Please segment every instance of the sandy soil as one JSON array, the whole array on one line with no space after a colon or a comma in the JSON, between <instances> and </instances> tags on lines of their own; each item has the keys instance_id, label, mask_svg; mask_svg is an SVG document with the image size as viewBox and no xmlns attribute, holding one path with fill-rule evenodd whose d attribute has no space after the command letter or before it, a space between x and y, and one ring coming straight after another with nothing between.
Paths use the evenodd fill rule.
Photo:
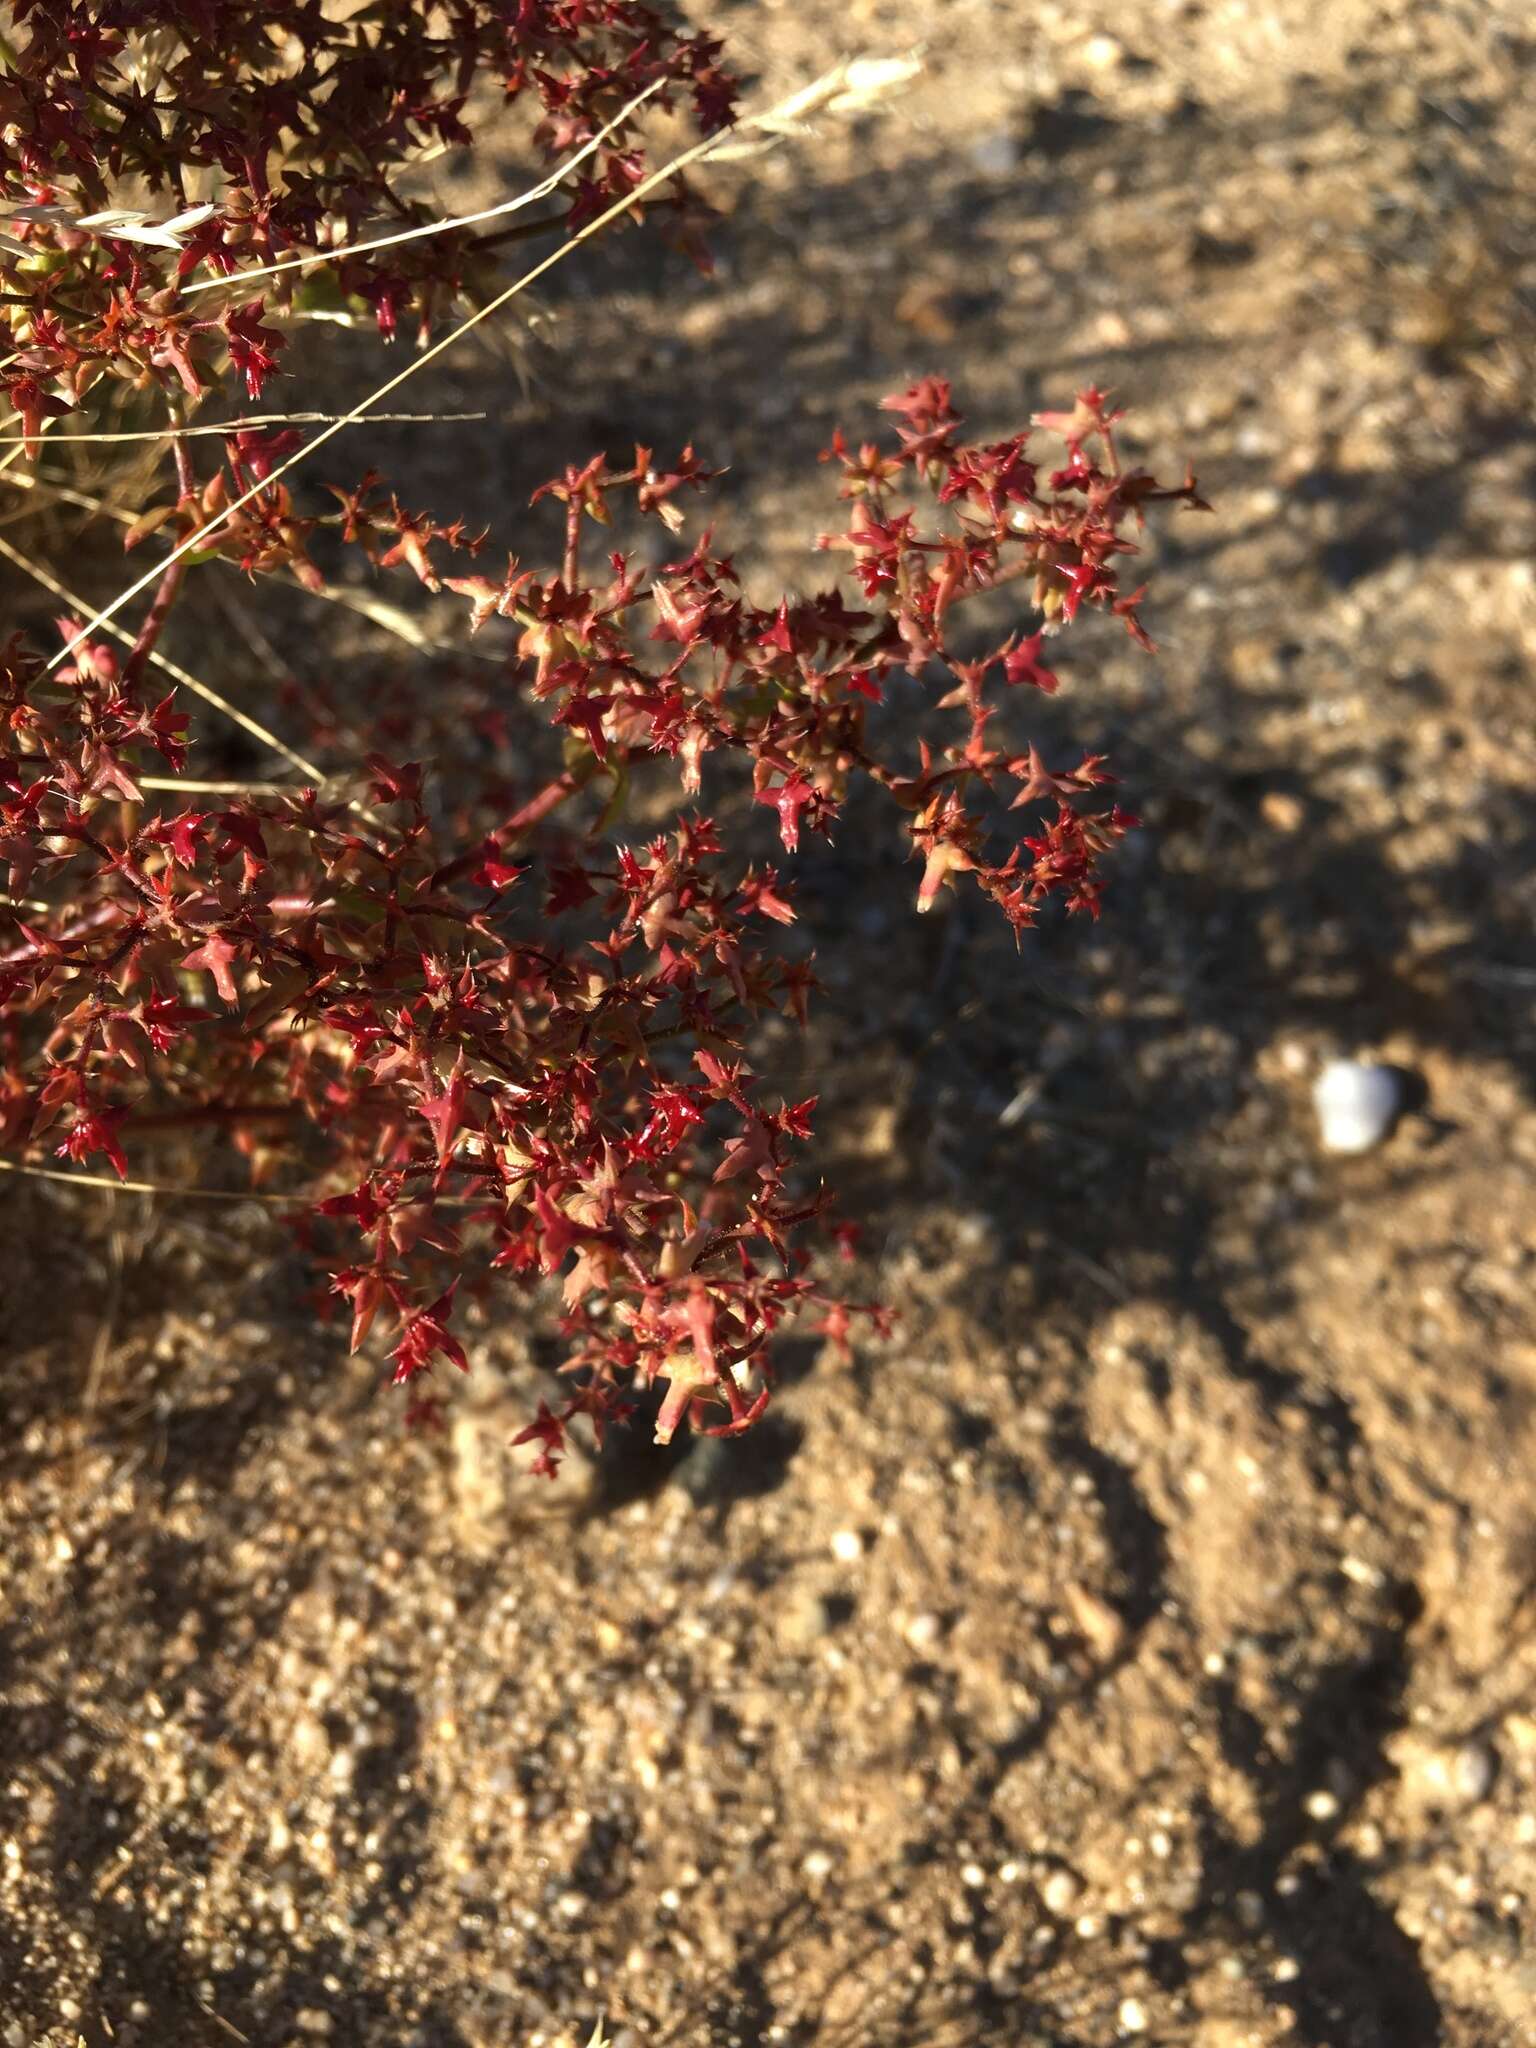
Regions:
<instances>
[{"instance_id":1,"label":"sandy soil","mask_svg":"<svg viewBox=\"0 0 1536 2048\"><path fill-rule=\"evenodd\" d=\"M753 579L814 583L827 480L814 451L913 374L943 366L978 427L1001 430L1090 377L1116 387L1158 466L1195 459L1218 516L1168 526L1152 548L1158 659L1092 630L1062 648L1069 687L1021 730L1110 752L1145 820L1099 927L1047 931L1022 953L968 901L920 923L890 825L872 810L801 869L829 994L783 1069L820 1089L830 1169L869 1231L859 1282L902 1310L899 1340L842 1370L801 1344L771 1420L747 1443L665 1458L636 1445L539 1489L507 1446L538 1385L539 1345L523 1329L487 1328L447 1439L407 1438L394 1402L307 1315L302 1268L260 1220L0 1188L8 1353L0 1461L0 2042L557 2048L605 2019L625 2048L1099 2048L1132 2039L1212 2048L1512 2048L1536 2041L1536 1110L1533 1101L1536 439L1531 435L1535 26L1521 0L1093 0L856 0L834 11L738 0L710 10L768 92L837 55L930 41L926 76L890 111L713 175L724 212L712 284L628 241L566 271L528 390L489 348L436 386L496 409L468 483L504 534L530 486L582 444L685 437L731 465L722 517ZM1320 1152L1308 1089L1335 1051L1384 1057L1412 1076L1411 1109L1383 1148L1353 1161Z\"/></svg>"}]
</instances>

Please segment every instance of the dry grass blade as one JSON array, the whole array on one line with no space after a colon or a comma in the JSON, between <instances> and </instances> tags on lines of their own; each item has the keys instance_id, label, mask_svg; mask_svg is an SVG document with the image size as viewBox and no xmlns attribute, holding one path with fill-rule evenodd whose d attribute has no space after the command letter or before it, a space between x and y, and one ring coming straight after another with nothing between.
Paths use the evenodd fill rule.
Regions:
<instances>
[{"instance_id":1,"label":"dry grass blade","mask_svg":"<svg viewBox=\"0 0 1536 2048\"><path fill-rule=\"evenodd\" d=\"M290 747L276 735L221 694L154 648L149 655L150 661L177 682L219 710L255 738L279 754L311 781L319 784L326 780L323 770ZM88 613L89 605L43 567L19 551L0 535L0 554L78 613ZM104 615L92 621L92 629L101 625L123 644L132 645L132 636ZM74 648L81 643L78 638L69 645Z\"/></svg>"},{"instance_id":2,"label":"dry grass blade","mask_svg":"<svg viewBox=\"0 0 1536 2048\"><path fill-rule=\"evenodd\" d=\"M820 80L740 123L721 136L707 138L675 156L502 291L362 401L229 504L223 517L229 518L311 456L346 427L363 419L427 364L437 359L568 257L683 170L718 152L728 136L767 130L785 119L785 108L792 108L796 117L835 102L846 85L849 67L845 62ZM209 542L206 528L184 539L171 553L125 589L48 661L50 671L68 659L93 633L160 578L168 564Z\"/></svg>"},{"instance_id":3,"label":"dry grass blade","mask_svg":"<svg viewBox=\"0 0 1536 2048\"><path fill-rule=\"evenodd\" d=\"M428 632L412 614L367 590L338 585L318 589L295 580L295 586L311 596L340 605L352 611L419 652L445 654L500 666L502 658L484 647L473 644L461 644Z\"/></svg>"},{"instance_id":4,"label":"dry grass blade","mask_svg":"<svg viewBox=\"0 0 1536 2048\"><path fill-rule=\"evenodd\" d=\"M291 424L333 424L351 416L310 411L243 416L221 422L143 430L129 430L94 433L52 434L49 446L80 446L138 442L159 442L203 436L227 436L253 428ZM375 422L425 424L484 421L488 415L483 411L441 413L394 413L369 415ZM25 435L0 435L0 446L25 446Z\"/></svg>"},{"instance_id":5,"label":"dry grass blade","mask_svg":"<svg viewBox=\"0 0 1536 2048\"><path fill-rule=\"evenodd\" d=\"M170 777L138 776L136 780L140 788L156 791L184 791L219 794L278 794L291 793L291 785L274 782L230 779L202 779L190 777Z\"/></svg>"},{"instance_id":6,"label":"dry grass blade","mask_svg":"<svg viewBox=\"0 0 1536 2048\"><path fill-rule=\"evenodd\" d=\"M115 506L100 498L81 491L54 478L9 472L9 460L0 463L0 480L20 489L40 492L46 497L112 519L125 526L133 524L138 516L126 507Z\"/></svg>"},{"instance_id":7,"label":"dry grass blade","mask_svg":"<svg viewBox=\"0 0 1536 2048\"><path fill-rule=\"evenodd\" d=\"M816 80L781 101L748 124L757 132L749 139L724 141L714 154L718 161L735 161L759 154L782 139L810 133L811 117L824 113L840 119L862 113L906 86L923 70L923 46L916 46L902 56L886 58L850 58Z\"/></svg>"},{"instance_id":8,"label":"dry grass blade","mask_svg":"<svg viewBox=\"0 0 1536 2048\"><path fill-rule=\"evenodd\" d=\"M569 159L533 187L508 200L468 214L448 217L376 238L329 249L314 250L261 267L241 270L226 276L202 279L183 286L186 293L202 292L224 286L239 288L256 279L384 249L514 213L553 195L569 174L592 156L605 140L659 91L662 81L658 80L635 97Z\"/></svg>"},{"instance_id":9,"label":"dry grass blade","mask_svg":"<svg viewBox=\"0 0 1536 2048\"><path fill-rule=\"evenodd\" d=\"M191 1185L158 1183L72 1169L54 1168L0 1157L0 1172L67 1185L103 1189L115 1194L133 1194L223 1202L248 1202L292 1207L310 1200L308 1192L277 1192L265 1190L214 1189ZM492 1204L493 1197L435 1195L433 1199L437 1207L484 1209Z\"/></svg>"},{"instance_id":10,"label":"dry grass blade","mask_svg":"<svg viewBox=\"0 0 1536 2048\"><path fill-rule=\"evenodd\" d=\"M348 608L419 652L449 654L499 666L501 657L472 643L462 644L427 631L413 614L368 591L341 586L314 587L286 571L285 580L304 595ZM69 486L52 476L9 473L9 459L0 460L0 481L111 519L124 527L135 524L138 515L127 507L112 505L103 499ZM286 666L263 635L263 655L275 670ZM222 555L216 558L232 571L241 574L239 564ZM249 633L250 620L240 620L241 631ZM389 415L370 415L376 419L393 417Z\"/></svg>"},{"instance_id":11,"label":"dry grass blade","mask_svg":"<svg viewBox=\"0 0 1536 2048\"><path fill-rule=\"evenodd\" d=\"M219 1201L258 1202L290 1206L303 1197L263 1191L224 1190L162 1184L74 1170L56 1169L0 1158L0 1171L24 1177L71 1185L104 1189L117 1194L139 1194Z\"/></svg>"}]
</instances>

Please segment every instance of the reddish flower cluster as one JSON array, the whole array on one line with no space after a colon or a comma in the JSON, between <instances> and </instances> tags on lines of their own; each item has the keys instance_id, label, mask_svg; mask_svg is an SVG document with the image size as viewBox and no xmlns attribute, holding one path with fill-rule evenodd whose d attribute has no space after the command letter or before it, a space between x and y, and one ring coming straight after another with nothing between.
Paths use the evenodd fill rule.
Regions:
<instances>
[{"instance_id":1,"label":"reddish flower cluster","mask_svg":"<svg viewBox=\"0 0 1536 2048\"><path fill-rule=\"evenodd\" d=\"M966 446L944 384L930 380L896 400L898 446L834 447L849 515L823 546L847 554L865 599L854 609L834 590L760 610L705 539L648 576L617 552L591 582L580 567L585 523L611 519L619 496L675 527L678 494L707 480L692 456L662 472L645 450L621 470L598 460L545 486L568 509L561 571L441 576L482 622L510 616L522 626L513 671L565 740L565 769L470 846L442 843L421 764L371 756L356 791L252 795L219 810L154 805L136 781L148 757L179 768L185 751L174 697L151 701L109 647L92 643L54 677L13 644L0 688L0 851L14 898L41 888L60 909L35 923L18 911L0 962L4 1144L123 1164L135 1127L206 1119L303 1169L318 1236L342 1227L359 1249L331 1266L359 1346L382 1318L400 1381L464 1357L450 1326L455 1277L470 1265L525 1285L561 1272L573 1394L537 1424L546 1470L571 1417L622 1413L627 1389L664 1381L663 1438L684 1418L729 1433L750 1423L768 1395L767 1341L786 1315L818 1301L835 1335L847 1322L809 1278L802 1240L822 1201L794 1194L790 1174L815 1106L767 1098L747 1059L751 1023L767 1011L805 1016L810 964L771 942L795 914L780 873L730 856L710 818L692 813L640 844L602 834L539 848L544 822L586 793L613 803L643 761L670 756L688 793L700 794L707 757L740 758L787 851L831 825L854 777L867 776L900 806L922 866L918 906L965 873L1022 929L1050 896L1096 913L1102 856L1134 821L1094 800L1107 777L1095 756L1061 772L989 740L997 690L1056 687L1037 633L962 658L950 650L951 620L968 598L1016 581L1052 623L1097 604L1142 630L1115 570L1144 504L1175 493L1113 466L1112 416L1093 392L1068 424L1068 461L1043 485L1023 438ZM959 714L952 742L897 764L876 745L870 717L895 677L939 678L938 702ZM386 549L434 584L435 527L361 494L342 515L360 540ZM997 798L1044 814L992 857Z\"/></svg>"},{"instance_id":2,"label":"reddish flower cluster","mask_svg":"<svg viewBox=\"0 0 1536 2048\"><path fill-rule=\"evenodd\" d=\"M861 777L893 801L920 862L919 909L967 875L1021 932L1050 897L1097 915L1103 857L1134 820L1104 800L1097 756L1059 770L993 736L999 702L1018 686L1054 692L1043 636L1095 606L1147 639L1117 568L1149 503L1198 498L1121 467L1103 395L1042 421L1066 443L1062 466L1041 473L1025 436L967 444L946 384L931 378L891 401L895 445L831 446L845 513L823 542L850 586L758 608L707 534L687 545L683 504L711 480L696 457L573 464L533 495L554 500L564 533L557 569L479 570L480 541L364 481L330 513L303 513L271 471L295 439L232 421L211 475L176 441L177 494L132 529L318 583L308 545L318 526L468 603L473 628L516 627L481 722L543 730L561 765L534 787L451 800L384 723L364 750L318 786L177 795L189 741L181 697L149 686L187 558L174 558L126 655L61 619L66 660L11 641L0 664L0 1147L19 1160L105 1161L126 1175L130 1148L170 1126L224 1132L284 1192L351 1317L354 1350L379 1333L421 1420L437 1410L421 1386L441 1359L463 1369L454 1290L561 1278L569 1392L523 1433L550 1473L577 1416L600 1432L646 1388L664 1389L656 1432L743 1430L768 1400L774 1330L806 1309L840 1342L858 1310L823 1293L808 1263L813 1226L853 1243L797 1171L816 1104L778 1100L753 1070L754 1025L774 1012L803 1021L814 981L786 881L742 846L765 810L787 855L830 826ZM258 391L280 349L286 273L203 320L187 276L351 236L374 207L413 219L386 182L413 137L461 138L465 97L479 72L540 98L549 148L585 139L640 84L687 86L705 123L730 108L710 39L676 40L637 0L453 0L334 16L309 0L255 9L218 0L105 1L66 12L22 4L31 41L0 81L0 191L27 193L31 213L0 257L13 301L10 401L32 435L106 374L192 395L220 376ZM55 218L64 180L75 208L121 174L184 199L189 167L213 166L228 184L179 254ZM462 281L463 238L436 237L401 271L342 271L347 288L426 314ZM980 645L957 622L967 601L1015 584L1040 630ZM625 831L632 786L671 762L681 792L665 830ZM662 566L618 550L590 567L590 528L620 519L660 522ZM947 740L912 743L887 695L895 696L950 717ZM603 196L637 174L618 141L592 159Z\"/></svg>"}]
</instances>

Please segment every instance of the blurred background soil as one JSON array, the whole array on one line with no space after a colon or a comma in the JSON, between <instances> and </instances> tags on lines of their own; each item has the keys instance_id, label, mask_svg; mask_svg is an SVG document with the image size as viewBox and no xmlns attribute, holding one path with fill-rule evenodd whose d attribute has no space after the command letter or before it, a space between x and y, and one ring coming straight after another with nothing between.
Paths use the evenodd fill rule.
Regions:
<instances>
[{"instance_id":1,"label":"blurred background soil","mask_svg":"<svg viewBox=\"0 0 1536 2048\"><path fill-rule=\"evenodd\" d=\"M0 1189L8 1362L0 1452L0 2042L551 2048L583 2041L599 2014L630 2048L1109 2048L1512 2048L1536 2041L1536 1017L1535 477L1531 319L1536 306L1536 24L1523 0L848 0L838 8L711 0L755 96L786 90L849 50L891 55L926 40L925 73L887 110L713 172L715 278L632 234L553 274L534 342L467 351L420 396L489 407L488 425L378 431L376 455L419 502L486 520L513 547L532 485L587 448L696 441L725 477L718 526L756 595L826 580L811 541L836 515L818 449L916 374L942 368L978 433L1002 433L1092 379L1128 404L1131 451L1164 472L1193 459L1216 516L1167 519L1148 540L1156 658L1096 624L1059 643L1063 693L1016 709L1017 736L1110 755L1145 826L1120 861L1102 924L1050 927L1023 947L964 894L924 921L890 816L872 804L800 861L800 909L827 989L808 1039L775 1050L798 1092L816 1092L827 1173L867 1231L853 1286L901 1310L898 1337L843 1366L794 1341L782 1397L754 1437L665 1459L636 1443L541 1488L508 1445L543 1382L531 1333L482 1321L446 1437L407 1436L395 1400L312 1319L303 1264L264 1217L51 1190ZM1319 1149L1310 1082L1338 1052L1386 1059L1413 1077L1409 1112L1378 1151L1341 1161ZM281 660L318 663L314 617L262 615ZM374 383L372 343L340 336L329 350L350 396ZM446 171L446 205L492 187Z\"/></svg>"}]
</instances>

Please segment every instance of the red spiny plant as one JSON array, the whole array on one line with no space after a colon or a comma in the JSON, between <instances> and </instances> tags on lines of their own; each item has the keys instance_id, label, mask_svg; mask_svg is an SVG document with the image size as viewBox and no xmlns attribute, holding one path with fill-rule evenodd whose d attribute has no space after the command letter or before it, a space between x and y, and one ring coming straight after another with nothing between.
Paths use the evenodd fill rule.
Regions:
<instances>
[{"instance_id":1,"label":"red spiny plant","mask_svg":"<svg viewBox=\"0 0 1536 2048\"><path fill-rule=\"evenodd\" d=\"M752 1067L753 1024L772 1012L805 1019L812 965L780 935L796 916L785 875L746 854L741 786L771 815L786 855L832 826L855 781L874 784L902 815L920 868L919 909L964 876L1022 933L1052 896L1097 915L1103 858L1134 820L1108 801L1097 756L1058 770L993 738L999 700L1021 686L1053 692L1044 636L1090 607L1112 611L1149 645L1117 565L1150 502L1199 499L1119 464L1112 412L1096 390L1037 423L1066 444L1061 466L1041 472L1026 436L966 443L945 382L930 378L887 402L896 430L886 443L831 447L844 513L821 542L847 586L758 607L706 533L688 545L682 503L711 482L696 456L574 463L533 495L558 505L558 562L485 571L482 542L366 482L306 514L270 472L294 439L229 422L218 466L202 476L178 437L176 499L138 524L177 536L178 550L125 653L71 615L52 658L13 638L0 672L0 1146L18 1162L105 1160L122 1176L138 1140L170 1128L228 1134L267 1186L277 1185L351 1315L352 1346L382 1342L422 1421L438 1412L428 1376L466 1359L452 1326L455 1289L562 1276L567 1392L523 1433L551 1473L577 1415L599 1432L648 1387L664 1388L656 1430L741 1431L769 1399L773 1332L806 1309L839 1341L857 1310L825 1293L809 1260L827 1205L798 1172L816 1104L778 1100ZM285 272L239 290L212 331L188 296L200 263L227 275L358 228L415 134L459 139L466 93L478 70L540 95L549 145L584 144L638 85L687 86L707 122L731 103L709 38L678 41L629 0L393 7L368 39L304 4L257 9L188 3L22 12L34 40L0 82L7 123L0 175L30 210L2 264L19 359L10 397L31 441L105 374L186 400L237 377L255 395L280 347ZM321 529L468 602L474 629L516 628L481 719L547 731L560 764L536 787L448 790L382 730L330 779L208 794L177 788L190 742L181 696L150 681L187 561L222 553L255 574L284 564L317 581L308 544ZM127 173L186 199L186 168L207 163L228 183L178 253L79 225L78 206ZM956 625L968 601L1011 584L1040 625L974 649ZM464 248L424 239L404 291L423 316L461 287ZM678 798L667 830L625 830L632 779L669 762ZM915 744L882 699L910 677L951 717L948 739ZM661 566L616 549L594 563L591 530L620 518L662 524ZM174 31L158 85L139 83L130 56L153 22ZM595 155L604 192L636 175L629 146ZM342 266L345 287L386 304L393 282Z\"/></svg>"},{"instance_id":2,"label":"red spiny plant","mask_svg":"<svg viewBox=\"0 0 1536 2048\"><path fill-rule=\"evenodd\" d=\"M538 108L533 145L559 157L607 133L576 176L562 223L574 230L641 184L645 164L624 111L641 96L689 106L706 134L729 121L736 96L713 37L677 35L660 10L635 0L414 0L342 14L317 0L91 0L84 6L17 0L10 13L25 44L9 51L0 78L0 187L15 356L0 375L27 432L73 406L103 377L200 396L214 380L238 377L256 400L283 352L284 329L268 321L303 295L301 255L336 251L326 273L343 292L367 301L386 337L412 315L424 333L455 298L489 279L493 236L407 232L436 226L425 203L401 195L399 175L427 145L469 146L468 107L476 85ZM385 231L389 244L361 255L339 252ZM689 195L678 180L670 202L682 209ZM112 203L126 193L154 213Z\"/></svg>"}]
</instances>

